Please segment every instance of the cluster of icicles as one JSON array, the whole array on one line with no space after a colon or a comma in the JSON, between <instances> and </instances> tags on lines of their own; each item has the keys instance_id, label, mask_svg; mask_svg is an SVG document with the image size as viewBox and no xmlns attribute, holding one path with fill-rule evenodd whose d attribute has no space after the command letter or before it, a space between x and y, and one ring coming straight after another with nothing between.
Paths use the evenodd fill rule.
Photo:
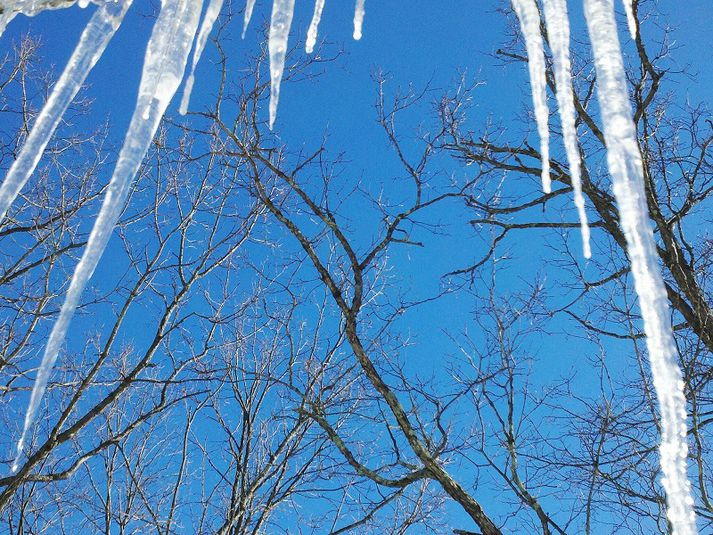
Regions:
<instances>
[{"instance_id":1,"label":"cluster of icicles","mask_svg":"<svg viewBox=\"0 0 713 535\"><path fill-rule=\"evenodd\" d=\"M696 534L693 504L686 472L686 416L682 377L678 367L665 289L660 271L644 193L642 162L631 112L620 45L617 36L613 0L584 0L585 15L591 40L597 76L598 95L608 152L608 162L644 323L654 383L661 410L661 433L660 458L668 504L668 516L676 535ZM186 111L198 61L224 0L207 0L202 22L203 0L162 0L161 9L148 42L135 110L99 214L82 257L75 270L63 306L51 332L35 382L12 470L17 471L25 441L80 297L103 252L124 205L131 184L170 101L179 87L193 46L193 58L180 107L181 114ZM97 10L85 28L75 50L36 121L20 153L0 187L0 222L35 168L63 114L120 25L133 0L94 0ZM570 35L566 0L542 0L554 68L557 101L576 205L580 217L584 256L590 258L589 234L582 190L569 55ZM512 0L526 45L536 123L541 143L543 191L550 193L547 87L544 46L540 25L540 13L536 0ZM274 125L295 0L273 0L269 37L271 88L268 125ZM89 0L0 1L0 32L17 13L32 14L46 9L88 4ZM325 0L315 0L314 13L307 33L306 52L312 53ZM356 0L354 19L354 39L361 38L366 0ZM623 0L632 39L636 37L636 23L631 0ZM243 32L244 37L256 0L247 0Z\"/></svg>"}]
</instances>

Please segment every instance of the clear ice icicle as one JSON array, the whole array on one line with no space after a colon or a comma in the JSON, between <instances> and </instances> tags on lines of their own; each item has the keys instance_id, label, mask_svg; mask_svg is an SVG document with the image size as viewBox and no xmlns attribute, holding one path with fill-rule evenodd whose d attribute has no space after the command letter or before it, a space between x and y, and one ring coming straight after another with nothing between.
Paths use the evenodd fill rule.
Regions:
<instances>
[{"instance_id":1,"label":"clear ice icicle","mask_svg":"<svg viewBox=\"0 0 713 535\"><path fill-rule=\"evenodd\" d=\"M627 241L627 248L643 320L654 385L660 409L661 429L660 460L668 505L667 515L675 535L692 535L696 533L695 518L686 467L687 446L686 405L683 380L677 362L677 350L673 338L667 294L659 267L655 241L649 220L644 185L643 167L628 97L627 84L614 15L613 0L584 0L585 15L592 45L597 77L597 89L607 149L607 159L620 216L620 222Z\"/></svg>"},{"instance_id":2,"label":"clear ice icicle","mask_svg":"<svg viewBox=\"0 0 713 535\"><path fill-rule=\"evenodd\" d=\"M187 111L195 79L195 70L206 44L209 35L215 22L217 19L223 4L223 0L210 0L210 1L200 28L194 49L190 74L185 82L184 91L179 110L180 113L184 115Z\"/></svg>"},{"instance_id":3,"label":"clear ice icicle","mask_svg":"<svg viewBox=\"0 0 713 535\"><path fill-rule=\"evenodd\" d=\"M243 28L241 37L244 39L251 19L255 4L255 0L247 0L245 9L244 18Z\"/></svg>"},{"instance_id":4,"label":"clear ice icicle","mask_svg":"<svg viewBox=\"0 0 713 535\"><path fill-rule=\"evenodd\" d=\"M306 53L311 54L315 46L318 33L318 28L324 8L325 0L315 0L315 5L313 15L307 34L306 45L305 44Z\"/></svg>"},{"instance_id":5,"label":"clear ice icicle","mask_svg":"<svg viewBox=\"0 0 713 535\"><path fill-rule=\"evenodd\" d=\"M551 182L549 170L549 147L548 112L547 102L545 60L542 36L540 32L540 15L535 0L512 0L513 7L518 18L525 41L535 117L538 132L540 139L540 148L542 164L542 186L545 193L551 193Z\"/></svg>"},{"instance_id":6,"label":"clear ice icicle","mask_svg":"<svg viewBox=\"0 0 713 535\"><path fill-rule=\"evenodd\" d=\"M590 234L581 182L581 164L577 141L574 101L571 76L571 65L569 48L570 38L569 21L566 0L544 0L544 10L550 47L552 51L556 86L556 94L561 122L564 145L569 165L572 185L574 192L574 202L578 211L583 245L583 254L585 258L591 258Z\"/></svg>"},{"instance_id":7,"label":"clear ice icicle","mask_svg":"<svg viewBox=\"0 0 713 535\"><path fill-rule=\"evenodd\" d=\"M270 65L271 87L269 109L269 126L272 130L276 116L280 93L280 86L283 74L287 49L289 33L292 22L295 0L274 0L272 10L268 45L270 60Z\"/></svg>"},{"instance_id":8,"label":"clear ice icicle","mask_svg":"<svg viewBox=\"0 0 713 535\"><path fill-rule=\"evenodd\" d=\"M54 86L47 101L38 115L28 136L17 158L11 166L0 188L0 223L4 218L7 211L33 172L65 111L83 84L87 76L103 53L133 0L123 0L119 2L108 2L99 7L87 24L74 51L58 81Z\"/></svg>"},{"instance_id":9,"label":"clear ice icicle","mask_svg":"<svg viewBox=\"0 0 713 535\"><path fill-rule=\"evenodd\" d=\"M202 7L202 2L193 0L164 0L147 47L137 102L132 118L99 214L93 227L82 257L75 270L61 310L50 334L34 386L12 469L16 472L28 431L31 427L57 356L82 293L102 254L123 208L133 179L157 129L161 119L183 76L188 56L195 34Z\"/></svg>"},{"instance_id":10,"label":"clear ice icicle","mask_svg":"<svg viewBox=\"0 0 713 535\"><path fill-rule=\"evenodd\" d=\"M362 36L363 21L365 16L365 0L356 0L354 18L353 24L354 22L353 40L360 40Z\"/></svg>"}]
</instances>

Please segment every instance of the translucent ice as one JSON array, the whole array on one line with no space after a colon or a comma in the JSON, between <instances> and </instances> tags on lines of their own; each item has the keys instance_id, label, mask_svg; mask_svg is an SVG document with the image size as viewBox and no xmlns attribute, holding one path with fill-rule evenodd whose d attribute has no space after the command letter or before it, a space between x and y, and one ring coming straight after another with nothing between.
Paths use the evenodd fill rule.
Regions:
<instances>
[{"instance_id":1,"label":"translucent ice","mask_svg":"<svg viewBox=\"0 0 713 535\"><path fill-rule=\"evenodd\" d=\"M318 33L318 28L324 7L325 0L315 0L314 10L312 19L308 30L305 49L308 54L312 53L315 45Z\"/></svg>"},{"instance_id":2,"label":"translucent ice","mask_svg":"<svg viewBox=\"0 0 713 535\"><path fill-rule=\"evenodd\" d=\"M269 126L272 130L276 116L280 93L280 86L283 74L287 49L289 33L292 22L295 0L274 0L273 4L269 35L269 41L268 45L270 61L271 88L269 108Z\"/></svg>"},{"instance_id":3,"label":"translucent ice","mask_svg":"<svg viewBox=\"0 0 713 535\"><path fill-rule=\"evenodd\" d=\"M123 208L133 179L155 133L161 119L182 78L202 7L202 2L193 0L164 0L147 47L136 107L100 212L95 222L82 257L75 270L61 310L50 334L34 386L12 469L17 470L27 434L33 422L59 351L82 293L102 254Z\"/></svg>"},{"instance_id":4,"label":"translucent ice","mask_svg":"<svg viewBox=\"0 0 713 535\"><path fill-rule=\"evenodd\" d=\"M35 169L48 143L67 108L76 95L91 70L101 56L122 20L128 8L133 0L123 0L103 4L92 17L83 31L79 41L62 74L53 88L47 101L38 115L27 138L0 187L0 223L9 208Z\"/></svg>"}]
</instances>

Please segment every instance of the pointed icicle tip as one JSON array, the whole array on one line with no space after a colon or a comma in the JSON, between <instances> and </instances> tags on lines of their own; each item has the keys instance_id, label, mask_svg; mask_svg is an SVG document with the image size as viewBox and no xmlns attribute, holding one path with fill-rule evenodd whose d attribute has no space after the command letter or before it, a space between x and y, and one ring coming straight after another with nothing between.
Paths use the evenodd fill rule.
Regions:
<instances>
[{"instance_id":1,"label":"pointed icicle tip","mask_svg":"<svg viewBox=\"0 0 713 535\"><path fill-rule=\"evenodd\" d=\"M94 14L83 31L79 41L63 72L53 87L49 98L36 118L35 122L16 159L12 164L6 176L0 184L0 223L4 218L7 211L34 171L45 149L69 104L75 97L89 73L100 58L123 18L132 0L122 0L122 2L102 5ZM3 20L10 20L15 14L11 14L7 19L5 15L0 15L0 34L3 26Z\"/></svg>"},{"instance_id":2,"label":"pointed icicle tip","mask_svg":"<svg viewBox=\"0 0 713 535\"><path fill-rule=\"evenodd\" d=\"M310 54L313 52L318 33L318 28L324 7L325 0L316 0L312 19L308 31L305 47L306 53Z\"/></svg>"},{"instance_id":3,"label":"pointed icicle tip","mask_svg":"<svg viewBox=\"0 0 713 535\"><path fill-rule=\"evenodd\" d=\"M179 109L179 113L184 116L187 112L195 79L195 70L206 44L209 35L215 22L217 19L223 4L223 0L211 0L206 11L195 42L190 73L184 85L184 90Z\"/></svg>"},{"instance_id":4,"label":"pointed icicle tip","mask_svg":"<svg viewBox=\"0 0 713 535\"><path fill-rule=\"evenodd\" d=\"M359 40L362 38L362 34L363 22L365 14L365 0L356 0L354 18L354 25L353 40Z\"/></svg>"},{"instance_id":5,"label":"pointed icicle tip","mask_svg":"<svg viewBox=\"0 0 713 535\"><path fill-rule=\"evenodd\" d=\"M628 29L632 40L635 40L637 36L637 28L636 19L634 15L633 6L633 0L623 0L623 2L627 20Z\"/></svg>"},{"instance_id":6,"label":"pointed icicle tip","mask_svg":"<svg viewBox=\"0 0 713 535\"><path fill-rule=\"evenodd\" d=\"M566 0L544 0L543 5L553 64L556 89L555 93L559 109L559 114L561 119L562 135L570 171L571 182L574 190L574 201L579 216L583 248L583 253L585 260L591 258L590 233L582 190L581 179L581 164L577 141L574 101L571 76L571 65L569 49L570 43L570 31Z\"/></svg>"},{"instance_id":7,"label":"pointed icicle tip","mask_svg":"<svg viewBox=\"0 0 713 535\"><path fill-rule=\"evenodd\" d=\"M246 32L250 22L254 8L255 4L255 0L247 0L246 5L244 16L244 22L241 37L243 39L245 38Z\"/></svg>"},{"instance_id":8,"label":"pointed icicle tip","mask_svg":"<svg viewBox=\"0 0 713 535\"><path fill-rule=\"evenodd\" d=\"M268 48L269 52L271 83L269 110L269 126L271 131L276 117L280 93L280 86L283 74L288 44L289 33L292 21L295 3L295 0L274 0L273 4L269 34Z\"/></svg>"},{"instance_id":9,"label":"pointed icicle tip","mask_svg":"<svg viewBox=\"0 0 713 535\"><path fill-rule=\"evenodd\" d=\"M542 171L541 176L543 191L547 194L551 193L551 180L549 168L549 140L546 69L543 40L540 28L540 13L535 0L512 0L513 7L519 21L526 47L535 118L540 141L540 148L542 164Z\"/></svg>"},{"instance_id":10,"label":"pointed icicle tip","mask_svg":"<svg viewBox=\"0 0 713 535\"><path fill-rule=\"evenodd\" d=\"M202 1L190 0L165 0L154 25L144 60L137 104L101 207L80 260L76 266L58 316L49 335L33 387L13 467L17 467L56 361L82 294L102 255L124 206L133 180L155 134L165 110L178 87L183 75L202 9ZM142 115L148 111L150 115L147 121ZM108 2L104 7L114 5Z\"/></svg>"}]
</instances>

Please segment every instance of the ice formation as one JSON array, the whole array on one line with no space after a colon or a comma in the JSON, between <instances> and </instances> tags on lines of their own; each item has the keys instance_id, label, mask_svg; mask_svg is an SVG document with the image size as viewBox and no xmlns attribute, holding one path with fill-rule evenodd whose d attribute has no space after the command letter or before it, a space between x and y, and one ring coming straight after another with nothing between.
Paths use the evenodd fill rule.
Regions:
<instances>
[{"instance_id":1,"label":"ice formation","mask_svg":"<svg viewBox=\"0 0 713 535\"><path fill-rule=\"evenodd\" d=\"M76 267L58 317L50 334L34 386L12 469L17 470L28 432L31 427L57 356L82 293L102 254L123 208L133 179L158 127L165 110L177 89L183 76L188 56L194 38L203 2L192 0L164 0L147 47L136 107L100 212L94 225L81 260Z\"/></svg>"},{"instance_id":2,"label":"ice formation","mask_svg":"<svg viewBox=\"0 0 713 535\"><path fill-rule=\"evenodd\" d=\"M315 45L318 33L318 28L324 7L325 0L315 0L314 13L308 30L305 49L308 54L312 53Z\"/></svg>"},{"instance_id":3,"label":"ice formation","mask_svg":"<svg viewBox=\"0 0 713 535\"><path fill-rule=\"evenodd\" d=\"M540 29L540 17L538 8L535 0L512 0L513 7L520 22L521 30L525 40L525 44L528 57L528 65L535 117L538 132L540 139L540 147L542 166L541 176L544 193L551 193L551 181L549 171L549 140L547 94L545 60L542 35Z\"/></svg>"},{"instance_id":4,"label":"ice formation","mask_svg":"<svg viewBox=\"0 0 713 535\"><path fill-rule=\"evenodd\" d=\"M274 0L273 4L269 34L268 48L269 52L271 85L269 108L269 126L272 130L276 116L280 93L280 87L283 74L287 49L289 33L292 21L295 3L295 0Z\"/></svg>"},{"instance_id":5,"label":"ice formation","mask_svg":"<svg viewBox=\"0 0 713 535\"><path fill-rule=\"evenodd\" d=\"M585 258L591 258L590 234L581 182L581 162L578 148L575 118L574 98L572 88L570 55L569 50L570 40L569 19L566 0L544 0L544 11L550 48L552 52L556 90L556 95L561 122L564 145L569 166L574 195L574 201L579 216L583 248L583 254Z\"/></svg>"},{"instance_id":6,"label":"ice formation","mask_svg":"<svg viewBox=\"0 0 713 535\"><path fill-rule=\"evenodd\" d=\"M242 38L244 39L253 13L255 4L255 0L247 0L244 15L244 20L242 34Z\"/></svg>"},{"instance_id":7,"label":"ice formation","mask_svg":"<svg viewBox=\"0 0 713 535\"><path fill-rule=\"evenodd\" d=\"M624 7L626 15L629 32L632 39L636 39L637 32L636 25L636 20L634 15L633 4L633 0L623 0Z\"/></svg>"},{"instance_id":8,"label":"ice formation","mask_svg":"<svg viewBox=\"0 0 713 535\"><path fill-rule=\"evenodd\" d=\"M38 13L47 9L59 9L71 6L77 2L77 0L65 0L61 3L56 0L9 0L0 2L0 36L7 25L17 14L22 13L28 16L33 16ZM81 7L86 7L90 1L82 0L77 4Z\"/></svg>"},{"instance_id":9,"label":"ice formation","mask_svg":"<svg viewBox=\"0 0 713 535\"><path fill-rule=\"evenodd\" d=\"M693 535L696 531L693 504L686 472L687 443L686 406L682 376L676 361L677 353L672 330L667 295L658 263L655 241L649 221L644 186L643 167L629 101L626 78L614 15L613 0L585 0L584 5L597 74L597 89L607 148L607 159L620 216L620 223L626 236L627 248L646 333L646 340L655 388L660 408L662 441L660 447L660 461L664 477L662 482L667 494L668 504L667 514L676 535Z\"/></svg>"},{"instance_id":10,"label":"ice formation","mask_svg":"<svg viewBox=\"0 0 713 535\"><path fill-rule=\"evenodd\" d=\"M36 118L35 122L17 158L11 166L0 188L0 223L2 221L12 203L33 172L58 124L65 111L76 95L87 76L103 52L122 20L128 8L133 0L123 0L119 2L110 2L102 5L92 17L83 31L79 41L62 74L53 89L45 105Z\"/></svg>"},{"instance_id":11,"label":"ice formation","mask_svg":"<svg viewBox=\"0 0 713 535\"><path fill-rule=\"evenodd\" d=\"M210 1L200 28L194 49L190 73L185 83L183 96L181 102L179 112L186 115L195 78L195 70L206 44L209 35L223 5L223 0L210 0Z\"/></svg>"},{"instance_id":12,"label":"ice formation","mask_svg":"<svg viewBox=\"0 0 713 535\"><path fill-rule=\"evenodd\" d=\"M662 424L661 462L668 501L668 515L676 535L690 535L696 532L690 488L686 475L686 418L682 379L677 364L666 296L645 201L642 164L630 107L612 0L585 0L585 12L594 54L599 97L608 151L608 161L642 312L656 391L660 403ZM183 76L203 4L202 0L163 0L148 46L135 111L102 207L81 260L77 266L59 316L49 339L33 390L13 470L16 470L26 437L81 293L97 264L125 202L132 181L162 117ZM38 118L22 150L2 186L2 215L34 169L62 114L116 29L130 0L94 0L101 6L83 33L76 51ZM566 0L543 0L554 70L565 148L570 166L576 205L581 219L585 256L589 256L587 223L582 196L570 72L568 19ZM525 38L537 128L541 138L542 176L544 191L549 191L546 73L539 12L535 0L512 0ZM271 94L269 110L270 128L274 124L295 0L274 0L269 35ZM17 0L1 4L0 32L17 13L33 14L42 10L73 5L77 0ZM190 94L194 71L223 0L211 0L198 36L189 79L181 108L185 112ZM317 0L307 39L307 52L313 50L324 1ZM354 15L354 39L361 38L365 0L356 0ZM632 0L623 0L631 36L637 35ZM243 30L244 37L256 2L247 0ZM79 5L86 6L89 0L80 0Z\"/></svg>"},{"instance_id":13,"label":"ice formation","mask_svg":"<svg viewBox=\"0 0 713 535\"><path fill-rule=\"evenodd\" d=\"M365 14L365 0L356 0L355 10L354 17L354 24L353 39L360 40L362 36L362 31Z\"/></svg>"}]
</instances>

